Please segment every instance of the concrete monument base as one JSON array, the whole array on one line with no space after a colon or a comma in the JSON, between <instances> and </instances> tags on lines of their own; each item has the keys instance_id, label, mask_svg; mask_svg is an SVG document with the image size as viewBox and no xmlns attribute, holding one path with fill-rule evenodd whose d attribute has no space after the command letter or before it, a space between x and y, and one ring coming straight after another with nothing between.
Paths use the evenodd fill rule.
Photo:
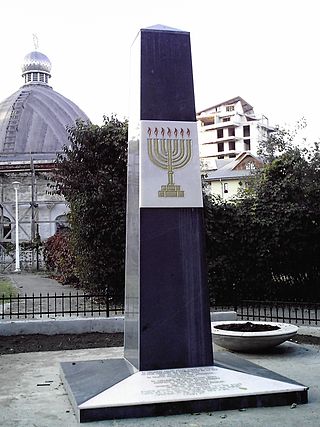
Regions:
<instances>
[{"instance_id":1,"label":"concrete monument base","mask_svg":"<svg viewBox=\"0 0 320 427\"><path fill-rule=\"evenodd\" d=\"M307 403L308 399L307 392L308 388L289 379L229 353L219 353L215 353L215 365L206 367L170 369L147 371L137 371L126 359L116 359L61 363L62 378L79 421L84 422L107 419L145 417L209 411L213 411L254 407L276 406Z\"/></svg>"}]
</instances>

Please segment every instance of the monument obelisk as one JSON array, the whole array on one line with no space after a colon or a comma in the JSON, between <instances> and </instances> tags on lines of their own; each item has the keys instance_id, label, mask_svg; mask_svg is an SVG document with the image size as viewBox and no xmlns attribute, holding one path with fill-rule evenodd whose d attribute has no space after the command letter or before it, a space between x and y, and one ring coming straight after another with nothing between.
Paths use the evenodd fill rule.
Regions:
<instances>
[{"instance_id":1,"label":"monument obelisk","mask_svg":"<svg viewBox=\"0 0 320 427\"><path fill-rule=\"evenodd\" d=\"M134 79L131 83L131 111L129 123L126 269L125 356L139 370L164 369L212 365L213 361L208 300L201 183L190 42L190 33L161 26L156 26L141 30L132 47L132 74Z\"/></svg>"},{"instance_id":2,"label":"monument obelisk","mask_svg":"<svg viewBox=\"0 0 320 427\"><path fill-rule=\"evenodd\" d=\"M61 377L80 422L108 419L155 416L193 412L220 410L307 402L307 387L230 354L216 353L214 366L213 360L206 275L201 184L194 101L191 54L189 33L161 26L141 30L132 47L131 93L132 107L130 117L128 161L125 339L124 357L61 363Z\"/></svg>"}]
</instances>

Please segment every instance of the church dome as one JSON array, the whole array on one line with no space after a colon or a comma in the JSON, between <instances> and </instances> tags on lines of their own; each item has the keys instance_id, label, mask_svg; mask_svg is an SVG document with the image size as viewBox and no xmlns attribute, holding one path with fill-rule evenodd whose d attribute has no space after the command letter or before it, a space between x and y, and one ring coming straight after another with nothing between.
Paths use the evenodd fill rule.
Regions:
<instances>
[{"instance_id":1,"label":"church dome","mask_svg":"<svg viewBox=\"0 0 320 427\"><path fill-rule=\"evenodd\" d=\"M40 52L36 51L35 51L28 53L24 58L24 59L22 67L22 72L23 74L27 72L32 71L45 72L50 74L52 65L48 57Z\"/></svg>"},{"instance_id":2,"label":"church dome","mask_svg":"<svg viewBox=\"0 0 320 427\"><path fill-rule=\"evenodd\" d=\"M69 144L66 128L74 125L79 119L87 122L89 120L85 113L74 103L52 89L47 83L47 78L50 77L51 65L50 60L44 55L36 51L26 55L22 68L26 83L16 92L0 103L0 161L30 161L31 155L34 160L43 160L54 161L57 153L62 151L62 147Z\"/></svg>"}]
</instances>

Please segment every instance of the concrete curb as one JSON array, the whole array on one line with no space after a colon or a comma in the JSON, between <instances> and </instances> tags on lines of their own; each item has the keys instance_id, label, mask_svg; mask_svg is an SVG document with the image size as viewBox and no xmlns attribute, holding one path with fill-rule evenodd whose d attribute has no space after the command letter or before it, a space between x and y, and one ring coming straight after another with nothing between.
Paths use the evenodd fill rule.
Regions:
<instances>
[{"instance_id":1,"label":"concrete curb","mask_svg":"<svg viewBox=\"0 0 320 427\"><path fill-rule=\"evenodd\" d=\"M60 318L50 319L28 320L0 321L0 336L26 335L35 334L51 335L66 334L77 334L94 332L109 333L120 333L124 331L124 316L104 318L100 317L86 318L81 317L73 318ZM211 321L219 321L236 320L236 312L210 312Z\"/></svg>"},{"instance_id":2,"label":"concrete curb","mask_svg":"<svg viewBox=\"0 0 320 427\"><path fill-rule=\"evenodd\" d=\"M77 334L97 332L108 333L112 333L123 332L124 328L124 317L111 317L109 318L88 318L52 319L30 320L4 321L0 321L0 336L26 335L37 334L49 335L68 334Z\"/></svg>"},{"instance_id":3,"label":"concrete curb","mask_svg":"<svg viewBox=\"0 0 320 427\"><path fill-rule=\"evenodd\" d=\"M215 311L217 312L210 312L210 316L211 322L216 321L233 321L237 320L237 314L235 311L231 311L221 312Z\"/></svg>"},{"instance_id":4,"label":"concrete curb","mask_svg":"<svg viewBox=\"0 0 320 427\"><path fill-rule=\"evenodd\" d=\"M84 317L70 318L40 319L38 320L22 320L0 321L0 336L26 335L35 334L51 335L66 334L77 334L97 332L104 333L122 333L124 330L124 317L121 316L107 318L99 317L82 318ZM230 321L237 320L236 312L210 312L211 322L222 321ZM298 326L298 335L310 335L316 337L320 337L320 326Z\"/></svg>"},{"instance_id":5,"label":"concrete curb","mask_svg":"<svg viewBox=\"0 0 320 427\"><path fill-rule=\"evenodd\" d=\"M320 326L304 326L296 325L298 326L298 330L297 334L300 335L307 335L315 337L320 337Z\"/></svg>"}]
</instances>

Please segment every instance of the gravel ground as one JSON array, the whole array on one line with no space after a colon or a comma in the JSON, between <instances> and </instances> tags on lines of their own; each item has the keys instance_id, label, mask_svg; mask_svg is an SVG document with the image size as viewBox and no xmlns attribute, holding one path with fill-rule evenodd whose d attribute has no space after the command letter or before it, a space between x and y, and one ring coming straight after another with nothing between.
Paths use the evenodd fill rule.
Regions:
<instances>
[{"instance_id":1,"label":"gravel ground","mask_svg":"<svg viewBox=\"0 0 320 427\"><path fill-rule=\"evenodd\" d=\"M28 335L6 336L0 336L0 355L45 351L72 350L111 347L123 347L123 333L86 333L84 334L77 334L45 335ZM318 337L307 335L297 335L289 341L301 344L307 344L320 345L320 338Z\"/></svg>"}]
</instances>

